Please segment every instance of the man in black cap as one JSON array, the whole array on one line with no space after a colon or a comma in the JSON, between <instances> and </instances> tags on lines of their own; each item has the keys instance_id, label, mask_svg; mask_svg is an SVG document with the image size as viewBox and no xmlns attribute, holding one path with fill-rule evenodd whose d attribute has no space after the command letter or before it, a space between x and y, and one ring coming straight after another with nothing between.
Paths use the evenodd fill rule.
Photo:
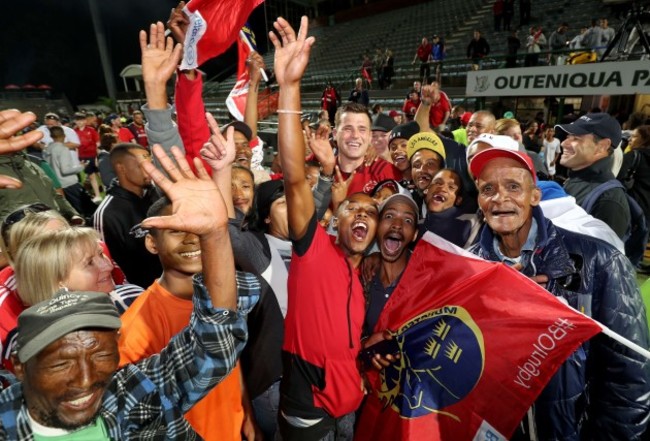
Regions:
<instances>
[{"instance_id":1,"label":"man in black cap","mask_svg":"<svg viewBox=\"0 0 650 441\"><path fill-rule=\"evenodd\" d=\"M0 439L30 439L34 436L73 436L77 439L196 439L196 435L182 415L231 371L247 339L245 315L258 298L259 282L249 274L236 275L227 227L227 214L223 199L216 186L205 173L199 179L190 173L189 166L178 149L172 150L179 168L155 145L154 151L170 178L166 177L149 162L143 166L172 201L172 215L147 219L142 223L145 228L170 229L196 234L201 244L204 273L194 279L194 312L189 326L171 340L161 353L134 365L128 365L116 372L119 358L117 342L120 325L119 315L108 297L104 293L62 292L55 298L32 306L19 316L17 350L14 356L14 365L19 382L0 393Z\"/></svg>"},{"instance_id":2,"label":"man in black cap","mask_svg":"<svg viewBox=\"0 0 650 441\"><path fill-rule=\"evenodd\" d=\"M582 205L590 193L598 186L615 178L612 169L612 154L621 141L622 133L620 125L616 119L606 113L593 113L587 114L570 124L556 125L556 133L565 137L562 142L562 153L559 163L569 169L569 178L563 186L568 194L575 197L578 204ZM623 238L631 221L630 211L625 192L622 188L613 188L602 193L597 199L589 213L608 224L620 238Z\"/></svg>"},{"instance_id":3,"label":"man in black cap","mask_svg":"<svg viewBox=\"0 0 650 441\"><path fill-rule=\"evenodd\" d=\"M372 135L371 146L374 147L377 156L382 158L390 162L390 153L388 149L388 141L390 132L396 125L395 121L392 118L381 112L373 117L371 128Z\"/></svg>"},{"instance_id":4,"label":"man in black cap","mask_svg":"<svg viewBox=\"0 0 650 441\"><path fill-rule=\"evenodd\" d=\"M253 133L250 127L244 122L235 120L235 121L223 126L221 130L223 135L231 125L234 129L234 136L236 151L235 163L249 169L251 168L252 152L250 145Z\"/></svg>"}]
</instances>

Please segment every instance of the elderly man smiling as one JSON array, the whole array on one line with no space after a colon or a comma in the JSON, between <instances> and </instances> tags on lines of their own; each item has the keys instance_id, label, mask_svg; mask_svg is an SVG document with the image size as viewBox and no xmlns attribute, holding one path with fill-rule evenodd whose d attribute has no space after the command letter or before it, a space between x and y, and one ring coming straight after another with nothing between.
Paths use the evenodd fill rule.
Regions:
<instances>
[{"instance_id":1,"label":"elderly man smiling","mask_svg":"<svg viewBox=\"0 0 650 441\"><path fill-rule=\"evenodd\" d=\"M126 439L163 439L188 440L199 439L182 415L231 371L247 339L245 315L258 297L259 284L253 276L244 274L236 275L227 224L228 216L222 196L199 162L195 161L201 177L194 177L181 150L172 149L178 167L165 155L160 146L154 146L154 151L170 178L166 177L148 161L142 166L172 201L172 215L146 219L142 224L144 228L172 229L198 235L202 251L203 276L194 278L194 311L189 326L174 337L161 353L118 370L118 330L121 325L117 311L105 293L61 292L53 299L34 305L19 316L17 350L12 359L19 382L0 393L0 439L23 440L42 439L91 440Z\"/></svg>"},{"instance_id":2,"label":"elderly man smiling","mask_svg":"<svg viewBox=\"0 0 650 441\"><path fill-rule=\"evenodd\" d=\"M554 295L565 299L568 304L645 348L650 344L643 306L631 264L618 250L603 241L555 227L543 214L539 206L541 192L536 186L535 171L531 159L523 153L494 146L475 154L469 166L477 181L479 205L484 214L487 225L481 233L480 241L471 250L485 259L503 262L514 267L544 286ZM608 440L639 439L650 419L650 362L601 334L577 350L560 368L538 398L528 420L526 435L520 433L512 439L567 440ZM522 293L521 308L526 308L526 295ZM538 435L534 439L529 431Z\"/></svg>"}]
</instances>

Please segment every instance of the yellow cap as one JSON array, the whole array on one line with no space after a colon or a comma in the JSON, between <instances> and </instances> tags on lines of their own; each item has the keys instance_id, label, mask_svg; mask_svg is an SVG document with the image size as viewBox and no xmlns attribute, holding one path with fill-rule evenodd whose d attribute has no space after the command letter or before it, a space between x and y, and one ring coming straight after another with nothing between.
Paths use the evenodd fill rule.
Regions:
<instances>
[{"instance_id":1,"label":"yellow cap","mask_svg":"<svg viewBox=\"0 0 650 441\"><path fill-rule=\"evenodd\" d=\"M439 154L443 159L446 159L446 155L444 146L440 138L434 132L420 132L409 139L407 147L407 156L409 161L416 152L422 149L427 149Z\"/></svg>"}]
</instances>

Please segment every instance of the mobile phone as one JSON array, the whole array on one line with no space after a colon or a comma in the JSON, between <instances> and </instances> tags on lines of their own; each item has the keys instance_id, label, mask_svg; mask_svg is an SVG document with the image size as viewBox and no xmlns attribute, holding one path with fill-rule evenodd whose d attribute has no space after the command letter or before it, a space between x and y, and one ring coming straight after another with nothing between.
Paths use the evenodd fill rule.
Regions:
<instances>
[{"instance_id":1,"label":"mobile phone","mask_svg":"<svg viewBox=\"0 0 650 441\"><path fill-rule=\"evenodd\" d=\"M372 368L372 360L377 353L383 356L390 355L394 356L400 353L399 346L395 338L388 340L389 339L383 340L373 345L361 350L358 356L360 362L365 369L369 369Z\"/></svg>"}]
</instances>

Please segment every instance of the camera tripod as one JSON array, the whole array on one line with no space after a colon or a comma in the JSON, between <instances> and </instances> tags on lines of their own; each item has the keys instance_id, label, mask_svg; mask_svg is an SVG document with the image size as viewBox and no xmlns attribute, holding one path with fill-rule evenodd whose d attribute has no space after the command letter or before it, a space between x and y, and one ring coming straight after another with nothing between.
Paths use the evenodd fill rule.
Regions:
<instances>
[{"instance_id":1,"label":"camera tripod","mask_svg":"<svg viewBox=\"0 0 650 441\"><path fill-rule=\"evenodd\" d=\"M642 23L650 23L650 12L646 11L644 7L632 1L632 7L624 21L619 28L599 60L600 61L606 61L614 49L618 48L619 58L628 58L635 45L640 42L644 49L646 57L650 57L650 42Z\"/></svg>"}]
</instances>

